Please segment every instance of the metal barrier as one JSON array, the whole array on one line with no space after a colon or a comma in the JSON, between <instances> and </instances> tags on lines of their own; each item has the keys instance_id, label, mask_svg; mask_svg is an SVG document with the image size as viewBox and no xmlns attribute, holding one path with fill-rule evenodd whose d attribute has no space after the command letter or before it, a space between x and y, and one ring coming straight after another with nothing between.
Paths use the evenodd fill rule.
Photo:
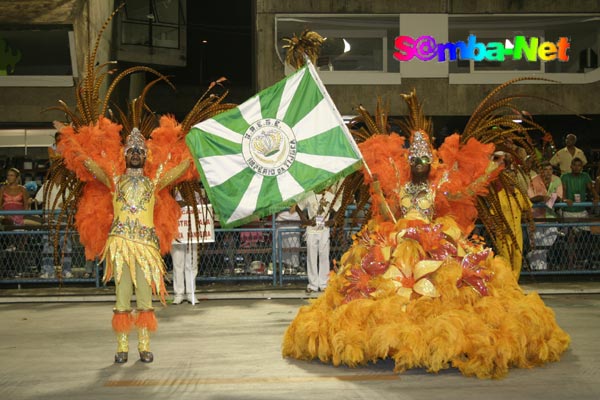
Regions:
<instances>
[{"instance_id":1,"label":"metal barrier","mask_svg":"<svg viewBox=\"0 0 600 400\"><path fill-rule=\"evenodd\" d=\"M582 210L592 210L587 218L566 218L560 217L552 219L535 219L535 231L532 237L528 237L528 232L524 229L524 253L522 269L522 275L549 275L572 274L600 274L600 210L590 202L575 203ZM569 206L566 202L554 203L554 210L560 210ZM534 207L545 208L545 203L535 203Z\"/></svg>"},{"instance_id":2,"label":"metal barrier","mask_svg":"<svg viewBox=\"0 0 600 400\"><path fill-rule=\"evenodd\" d=\"M279 222L272 218L259 224L233 229L215 229L216 242L202 245L199 261L198 282L260 281L271 283L275 286L291 282L306 281L306 246L304 231L297 223ZM71 231L67 235L61 234L60 239L64 245L69 239L72 244L62 251L61 265L47 278L42 278L44 258L52 257L48 250L50 233L41 222L41 211L0 211L0 219L5 215L26 215L26 219L38 220L23 226L4 226L0 233L0 284L45 283L94 283L99 287L102 265L86 262L83 248L79 241L77 232ZM577 222L556 220L536 224L536 232L532 240L535 247L530 246L527 234L524 238L523 275L594 274L600 274L600 218ZM352 236L361 226L345 226L343 235L331 235L330 261L338 260L352 242ZM70 256L70 275L66 274L68 256ZM170 256L166 256L167 266L171 268Z\"/></svg>"},{"instance_id":3,"label":"metal barrier","mask_svg":"<svg viewBox=\"0 0 600 400\"><path fill-rule=\"evenodd\" d=\"M1 225L0 236L0 283L29 283L86 282L96 282L96 287L100 285L99 265L95 262L89 262L85 260L84 248L80 243L78 234L74 229L68 232L60 231L59 236L61 262L59 266L55 267L54 258L54 239L55 233L50 231L42 221L42 211L38 210L28 211L0 211L0 220L9 215L25 215L25 225Z\"/></svg>"}]
</instances>

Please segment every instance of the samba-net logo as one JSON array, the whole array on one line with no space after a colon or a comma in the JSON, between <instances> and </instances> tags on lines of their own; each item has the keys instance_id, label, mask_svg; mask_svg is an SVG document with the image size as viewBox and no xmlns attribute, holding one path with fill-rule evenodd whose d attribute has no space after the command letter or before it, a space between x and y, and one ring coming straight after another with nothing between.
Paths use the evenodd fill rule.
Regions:
<instances>
[{"instance_id":1,"label":"samba-net logo","mask_svg":"<svg viewBox=\"0 0 600 400\"><path fill-rule=\"evenodd\" d=\"M513 41L507 40L503 42L490 42L486 43L478 42L475 35L469 35L467 41L458 41L454 43L437 43L432 36L421 36L416 39L409 36L398 36L395 40L395 51L392 56L399 61L409 61L416 57L422 61L429 61L435 59L439 62L462 60L485 61L504 61L508 59L519 60L524 58L531 63L539 60L548 61L558 60L566 63L569 59L568 51L571 45L568 37L560 37L557 42L541 41L536 37L514 36Z\"/></svg>"}]
</instances>

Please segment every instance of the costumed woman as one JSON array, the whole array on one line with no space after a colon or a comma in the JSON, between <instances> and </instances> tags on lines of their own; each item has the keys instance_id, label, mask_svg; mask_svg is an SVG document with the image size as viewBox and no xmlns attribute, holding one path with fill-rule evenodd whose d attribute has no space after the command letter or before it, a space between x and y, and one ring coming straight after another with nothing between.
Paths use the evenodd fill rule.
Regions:
<instances>
[{"instance_id":1,"label":"costumed woman","mask_svg":"<svg viewBox=\"0 0 600 400\"><path fill-rule=\"evenodd\" d=\"M337 365L357 366L392 357L396 373L419 367L433 373L451 367L458 368L464 375L482 378L498 378L506 375L510 367L528 368L558 359L568 346L571 338L557 325L553 312L536 293L525 294L519 286L508 259L494 254L473 231L478 212L485 224L493 227L499 239L506 224L506 217L484 208L490 201L499 207L495 189L489 185L502 172L491 159L494 149L494 141L502 139L502 135L523 141L528 128L514 123L513 96L497 102L491 100L504 85L489 95L473 115L462 135L455 134L447 138L437 151L432 147L430 122L424 115L414 93L404 96L410 110L409 116L400 124L402 131L410 135L410 147L405 149L405 138L390 132L386 113L380 105L374 119L361 106L359 110L364 128L355 134L366 165L362 176L350 176L344 183L344 198L353 193L363 181L369 187L370 219L354 237L351 247L341 258L337 273L333 274L323 295L300 309L285 334L282 347L282 356L305 360L317 359ZM501 109L510 110L510 114L501 114ZM358 204L365 204L363 195Z\"/></svg>"},{"instance_id":2,"label":"costumed woman","mask_svg":"<svg viewBox=\"0 0 600 400\"><path fill-rule=\"evenodd\" d=\"M395 370L399 372L412 368L424 368L433 373L451 366L460 369L463 374L483 378L500 377L506 374L509 367L529 367L556 360L569 344L569 336L559 328L552 312L535 293L524 295L512 273L511 266L505 258L497 257L477 238L469 237L477 214L474 203L475 194L485 194L487 184L494 176L494 164L490 159L494 145L484 145L473 139L460 147L458 134L449 137L436 155L431 148L426 131L413 131L410 148L405 155L402 138L396 135L379 135L359 145L367 163L380 179L378 183L365 176L372 188L373 217L354 238L353 246L341 257L339 272L331 277L329 286L323 295L308 306L302 307L284 336L283 356L354 366L390 357L395 360Z\"/></svg>"},{"instance_id":3,"label":"costumed woman","mask_svg":"<svg viewBox=\"0 0 600 400\"><path fill-rule=\"evenodd\" d=\"M194 193L199 191L199 177L185 143L185 135L193 124L233 106L220 103L226 95L206 97L208 90L179 125L172 117L162 116L158 122L145 103L145 95L153 85L162 80L170 84L166 78L151 68L140 66L129 68L116 76L106 93L104 101L100 100L99 91L102 81L108 74L104 70L110 63L94 67L100 32L94 49L88 60L86 74L77 89L77 111L72 110L63 103L56 108L66 113L71 122L61 130L59 146L62 157L52 165L48 178L59 185L61 193L68 193L59 221L66 218L68 227L76 225L88 260L98 257L105 261L104 281L108 282L114 275L116 297L112 325L117 337L116 363L127 363L129 347L128 334L135 325L138 332L138 349L141 362L152 362L154 357L150 349L150 331L156 330L157 323L152 304L152 295L158 295L164 305L167 292L163 279L166 269L162 256L168 252L178 230L177 223L181 212L179 206L170 193L176 183L185 204L196 204ZM119 125L107 118L109 98L115 87L124 77L133 72L147 72L157 76L129 106L128 115L118 109ZM137 311L133 311L130 304L135 287ZM198 218L196 209L194 218L197 224ZM103 30L114 15L105 24Z\"/></svg>"}]
</instances>

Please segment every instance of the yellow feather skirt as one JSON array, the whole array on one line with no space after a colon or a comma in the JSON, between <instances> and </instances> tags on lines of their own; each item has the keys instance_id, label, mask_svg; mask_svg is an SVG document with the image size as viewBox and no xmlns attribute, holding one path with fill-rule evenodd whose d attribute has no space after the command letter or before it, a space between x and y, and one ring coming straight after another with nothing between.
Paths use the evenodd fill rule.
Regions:
<instances>
[{"instance_id":1,"label":"yellow feather skirt","mask_svg":"<svg viewBox=\"0 0 600 400\"><path fill-rule=\"evenodd\" d=\"M421 368L434 373L447 368L458 368L464 375L482 378L500 378L506 375L510 367L529 368L560 359L560 355L569 347L570 338L557 324L553 311L545 305L537 293L524 294L513 276L510 265L503 258L490 256L485 262L486 273L491 277L486 283L487 295L483 295L471 285L457 285L464 273L458 257L447 257L436 271L427 276L436 293L433 297L412 293L408 296L401 294L412 286L404 280L406 288L399 288L398 282L384 274L369 278L367 295L352 299L347 298L349 279L349 265L343 265L337 274L332 274L326 291L308 305L302 307L285 333L282 348L282 356L305 360L319 359L337 366L343 364L353 367L388 358L395 360L395 372L402 372L408 369ZM354 245L342 258L342 262L352 263L368 252L356 239ZM405 253L400 243L397 247L400 258ZM392 258L390 264L398 264L402 270L402 262ZM407 240L413 248L417 241Z\"/></svg>"},{"instance_id":2,"label":"yellow feather skirt","mask_svg":"<svg viewBox=\"0 0 600 400\"><path fill-rule=\"evenodd\" d=\"M166 271L166 267L163 259L160 254L159 249L150 244L144 243L114 235L110 235L105 246L102 259L105 260L105 266L104 281L108 282L114 274L115 281L120 282L123 271L126 267L129 270L133 284L137 286L136 271L136 265L140 265L139 266L144 275L144 280L151 286L153 294L159 296L161 303L165 304L165 297L167 294L163 278Z\"/></svg>"}]
</instances>

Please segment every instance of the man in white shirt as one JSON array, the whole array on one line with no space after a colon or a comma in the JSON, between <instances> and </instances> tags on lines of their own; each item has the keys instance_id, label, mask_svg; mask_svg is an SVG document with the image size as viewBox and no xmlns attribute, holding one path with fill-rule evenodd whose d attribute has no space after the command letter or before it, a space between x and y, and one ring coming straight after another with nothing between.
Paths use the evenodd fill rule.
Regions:
<instances>
[{"instance_id":1,"label":"man in white shirt","mask_svg":"<svg viewBox=\"0 0 600 400\"><path fill-rule=\"evenodd\" d=\"M571 173L571 164L573 159L577 158L581 159L584 166L587 164L587 159L583 151L575 146L577 139L576 135L570 133L565 137L565 142L566 146L562 149L558 150L550 160L550 164L554 166L559 166L561 175L567 173Z\"/></svg>"},{"instance_id":2,"label":"man in white shirt","mask_svg":"<svg viewBox=\"0 0 600 400\"><path fill-rule=\"evenodd\" d=\"M330 267L329 252L330 254L330 219L331 213L337 211L341 205L341 196L334 200L334 194L342 181L318 193L311 192L302 200L298 202L297 207L299 213L306 228L307 256L307 265L308 285L306 291L308 293L325 290L328 282ZM308 218L305 217L303 210L307 212Z\"/></svg>"},{"instance_id":3,"label":"man in white shirt","mask_svg":"<svg viewBox=\"0 0 600 400\"><path fill-rule=\"evenodd\" d=\"M171 250L171 255L173 266L173 286L174 296L172 304L177 305L182 303L185 299L190 304L195 305L198 301L195 296L195 285L198 272L198 243L190 243L185 239L176 239L173 243ZM186 208L183 203L183 199L179 191L175 191L175 199L182 207L182 213ZM199 193L195 193L196 203L201 206L201 197Z\"/></svg>"}]
</instances>

